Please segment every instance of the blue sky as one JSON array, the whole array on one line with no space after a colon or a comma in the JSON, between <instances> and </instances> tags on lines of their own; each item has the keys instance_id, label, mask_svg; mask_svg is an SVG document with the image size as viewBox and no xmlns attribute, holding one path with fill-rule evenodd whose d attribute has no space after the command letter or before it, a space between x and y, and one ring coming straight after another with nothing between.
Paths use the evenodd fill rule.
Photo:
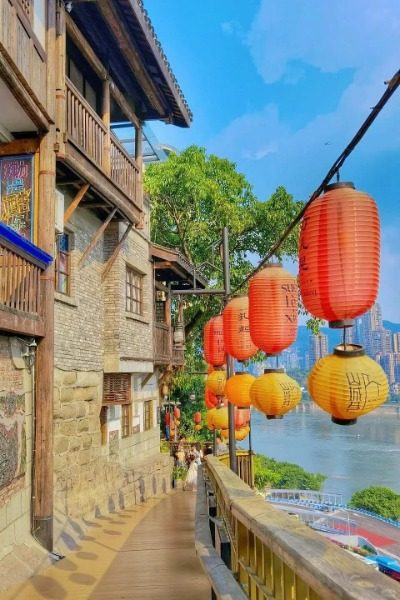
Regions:
<instances>
[{"instance_id":1,"label":"blue sky","mask_svg":"<svg viewBox=\"0 0 400 600\"><path fill-rule=\"evenodd\" d=\"M181 149L193 143L206 147L208 151L233 160L253 185L258 198L266 200L278 185L284 185L295 198L305 200L318 185L335 158L339 155L385 89L384 83L400 66L400 5L398 0L248 0L203 0L199 2L187 0L145 0L145 5L174 72L194 114L193 126L188 130L153 123L152 128L160 140ZM341 179L354 181L356 187L370 193L378 203L382 221L382 258L380 299L385 319L400 322L400 218L399 214L400 164L400 89L393 97L342 170Z\"/></svg>"}]
</instances>

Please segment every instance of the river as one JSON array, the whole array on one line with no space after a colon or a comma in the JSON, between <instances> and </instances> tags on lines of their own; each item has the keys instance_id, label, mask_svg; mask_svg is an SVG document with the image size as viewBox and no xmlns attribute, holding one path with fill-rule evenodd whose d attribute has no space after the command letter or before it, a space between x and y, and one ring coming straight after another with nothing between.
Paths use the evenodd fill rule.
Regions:
<instances>
[{"instance_id":1,"label":"river","mask_svg":"<svg viewBox=\"0 0 400 600\"><path fill-rule=\"evenodd\" d=\"M311 401L303 401L295 410L288 414L281 420L267 420L259 411L254 411L252 417L252 440L253 450L279 460L295 463L310 471L324 473L327 477L322 491L341 493L346 502L354 492L372 485L387 486L400 493L400 405L386 405L359 419L355 425L346 427L333 424L328 414L322 411Z\"/></svg>"}]
</instances>

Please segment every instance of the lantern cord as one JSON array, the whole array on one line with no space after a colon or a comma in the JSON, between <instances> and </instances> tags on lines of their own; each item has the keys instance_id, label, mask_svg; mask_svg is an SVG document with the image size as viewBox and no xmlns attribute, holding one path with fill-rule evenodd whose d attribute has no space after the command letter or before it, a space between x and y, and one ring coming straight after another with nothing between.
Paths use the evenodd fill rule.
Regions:
<instances>
[{"instance_id":1,"label":"lantern cord","mask_svg":"<svg viewBox=\"0 0 400 600\"><path fill-rule=\"evenodd\" d=\"M243 287L250 279L255 274L264 266L277 251L303 217L307 209L316 198L319 197L334 176L338 174L340 169L346 160L364 136L379 114L394 93L400 85L400 68L390 80L385 82L387 88L379 100L347 146L333 164L317 189L312 194L307 202L279 238L272 246L268 252L259 263L233 291L234 294Z\"/></svg>"}]
</instances>

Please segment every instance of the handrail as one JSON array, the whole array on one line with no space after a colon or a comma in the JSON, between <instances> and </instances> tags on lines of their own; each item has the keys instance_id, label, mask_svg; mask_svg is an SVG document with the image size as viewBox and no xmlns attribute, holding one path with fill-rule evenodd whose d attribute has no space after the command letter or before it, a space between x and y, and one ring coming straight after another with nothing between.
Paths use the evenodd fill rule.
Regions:
<instances>
[{"instance_id":1,"label":"handrail","mask_svg":"<svg viewBox=\"0 0 400 600\"><path fill-rule=\"evenodd\" d=\"M110 137L111 167L111 178L126 194L130 198L136 202L138 202L138 193L137 195L138 183L139 167L133 158L127 152L113 132L111 131Z\"/></svg>"},{"instance_id":2,"label":"handrail","mask_svg":"<svg viewBox=\"0 0 400 600\"><path fill-rule=\"evenodd\" d=\"M243 482L216 457L206 456L207 474L215 496L218 517L224 521L231 543L231 568L250 600L291 598L298 600L381 600L398 598L399 592L398 583L370 568L297 520L269 505Z\"/></svg>"}]
</instances>

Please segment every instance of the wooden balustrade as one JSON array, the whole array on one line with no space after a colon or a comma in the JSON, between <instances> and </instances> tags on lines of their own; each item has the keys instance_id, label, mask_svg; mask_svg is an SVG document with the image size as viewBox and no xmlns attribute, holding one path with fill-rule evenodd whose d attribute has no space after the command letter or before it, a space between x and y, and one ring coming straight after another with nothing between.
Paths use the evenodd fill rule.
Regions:
<instances>
[{"instance_id":1,"label":"wooden balustrade","mask_svg":"<svg viewBox=\"0 0 400 600\"><path fill-rule=\"evenodd\" d=\"M40 308L41 286L40 275L46 264L31 258L13 242L19 237L0 223L0 330L27 335L40 336L45 332ZM39 255L51 260L47 255L37 249Z\"/></svg>"},{"instance_id":2,"label":"wooden balustrade","mask_svg":"<svg viewBox=\"0 0 400 600\"><path fill-rule=\"evenodd\" d=\"M155 363L162 364L168 364L171 362L172 354L172 331L171 326L161 323L156 322L154 325L154 357Z\"/></svg>"},{"instance_id":3,"label":"wooden balustrade","mask_svg":"<svg viewBox=\"0 0 400 600\"><path fill-rule=\"evenodd\" d=\"M111 178L128 197L137 203L139 199L138 191L139 169L136 163L129 155L117 139L114 134L111 134Z\"/></svg>"},{"instance_id":4,"label":"wooden balustrade","mask_svg":"<svg viewBox=\"0 0 400 600\"><path fill-rule=\"evenodd\" d=\"M127 152L113 133L108 128L102 120L69 79L66 79L67 136L69 141L79 148L99 169L103 171L124 194L138 206L142 205L140 189L140 169L136 162Z\"/></svg>"},{"instance_id":5,"label":"wooden balustrade","mask_svg":"<svg viewBox=\"0 0 400 600\"><path fill-rule=\"evenodd\" d=\"M104 164L104 147L107 134L107 130L101 119L83 97L70 80L67 80L66 85L67 128L68 138L83 151L87 158L91 159L98 167L102 169Z\"/></svg>"},{"instance_id":6,"label":"wooden balustrade","mask_svg":"<svg viewBox=\"0 0 400 600\"><path fill-rule=\"evenodd\" d=\"M40 268L14 252L4 247L0 241L0 305L19 311L27 312L33 314L38 314L39 304L40 278Z\"/></svg>"},{"instance_id":7,"label":"wooden balustrade","mask_svg":"<svg viewBox=\"0 0 400 600\"><path fill-rule=\"evenodd\" d=\"M380 600L399 597L399 584L366 565L308 527L300 521L269 505L216 457L207 456L205 470L209 502L213 507L213 522L222 525L230 543L230 568L248 598L252 600L320 600L324 599L339 600Z\"/></svg>"},{"instance_id":8,"label":"wooden balustrade","mask_svg":"<svg viewBox=\"0 0 400 600\"><path fill-rule=\"evenodd\" d=\"M242 481L243 481L252 488L254 488L254 465L253 454L246 451L241 450L237 450L236 453L237 459L238 475ZM229 462L230 458L228 453L223 455L219 456L220 461L225 465L229 467Z\"/></svg>"}]
</instances>

